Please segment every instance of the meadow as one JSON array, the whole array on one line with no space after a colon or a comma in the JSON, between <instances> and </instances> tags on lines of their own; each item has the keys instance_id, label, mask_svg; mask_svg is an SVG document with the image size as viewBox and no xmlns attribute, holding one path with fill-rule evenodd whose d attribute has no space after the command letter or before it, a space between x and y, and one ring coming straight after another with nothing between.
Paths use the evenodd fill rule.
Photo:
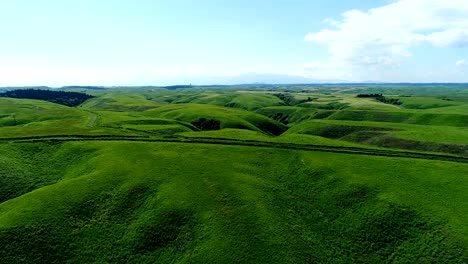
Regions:
<instances>
[{"instance_id":1,"label":"meadow","mask_svg":"<svg viewBox=\"0 0 468 264\"><path fill-rule=\"evenodd\" d=\"M457 85L357 85L320 85L204 87L185 89L166 89L162 87L130 87L95 89L66 87L63 91L83 92L93 96L81 105L73 107L37 100L0 97L0 263L468 263L468 87ZM396 105L356 96L365 93L381 93L402 103Z\"/></svg>"}]
</instances>

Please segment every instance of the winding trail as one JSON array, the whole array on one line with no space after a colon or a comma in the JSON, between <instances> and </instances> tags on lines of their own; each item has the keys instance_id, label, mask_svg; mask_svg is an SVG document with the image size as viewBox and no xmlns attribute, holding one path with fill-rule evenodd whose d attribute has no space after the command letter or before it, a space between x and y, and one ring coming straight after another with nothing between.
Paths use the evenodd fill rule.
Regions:
<instances>
[{"instance_id":1,"label":"winding trail","mask_svg":"<svg viewBox=\"0 0 468 264\"><path fill-rule=\"evenodd\" d=\"M89 111L85 111L91 114L91 118L89 120L87 124L88 127L95 127L98 119L98 115L96 113Z\"/></svg>"},{"instance_id":2,"label":"winding trail","mask_svg":"<svg viewBox=\"0 0 468 264\"><path fill-rule=\"evenodd\" d=\"M91 112L92 116L89 121L87 125L89 126L87 127L95 127L95 126L97 119L97 114L93 113L92 114Z\"/></svg>"},{"instance_id":3,"label":"winding trail","mask_svg":"<svg viewBox=\"0 0 468 264\"><path fill-rule=\"evenodd\" d=\"M0 138L0 143L55 142L82 141L115 141L164 143L205 144L228 145L256 147L261 147L287 149L311 151L315 151L339 153L365 155L393 157L410 158L449 161L463 163L468 163L468 157L441 154L429 153L383 149L373 149L353 147L318 145L310 145L290 143L282 143L246 140L244 141L240 140L213 138L184 138L180 137L168 138L156 138L136 136L123 136L101 135L94 136L86 135L56 135L52 136L23 137L11 138Z\"/></svg>"}]
</instances>

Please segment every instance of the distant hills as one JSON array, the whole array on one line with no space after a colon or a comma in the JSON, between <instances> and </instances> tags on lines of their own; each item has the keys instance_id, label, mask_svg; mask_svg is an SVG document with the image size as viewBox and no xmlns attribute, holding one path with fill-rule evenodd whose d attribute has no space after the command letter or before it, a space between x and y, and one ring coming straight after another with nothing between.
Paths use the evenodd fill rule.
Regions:
<instances>
[{"instance_id":1,"label":"distant hills","mask_svg":"<svg viewBox=\"0 0 468 264\"><path fill-rule=\"evenodd\" d=\"M376 80L368 80L358 82L340 79L316 79L293 75L265 73L246 73L234 76L190 76L174 78L169 78L164 80L160 80L148 78L144 78L138 81L134 81L135 84L127 85L129 84L103 86L101 85L69 85L60 87L40 86L4 86L2 87L0 83L0 91L4 91L21 88L22 89L42 89L59 88L63 90L77 90L81 89L90 90L102 90L108 88L133 87L168 87L176 89L181 88L190 88L193 86L229 86L234 85L238 86L245 85L307 85L311 84L322 85L335 84L358 85L399 85L422 86L438 86L442 85L457 86L467 86L467 83L426 83L404 82L387 82Z\"/></svg>"},{"instance_id":2,"label":"distant hills","mask_svg":"<svg viewBox=\"0 0 468 264\"><path fill-rule=\"evenodd\" d=\"M346 80L332 79L316 79L308 78L300 76L279 74L261 73L247 73L243 74L234 76L215 76L193 77L188 77L178 78L171 80L165 81L168 83L191 83L195 85L208 85L212 84L225 85L248 84L252 84L256 83L263 84L311 84L334 83L349 83L351 82Z\"/></svg>"}]
</instances>

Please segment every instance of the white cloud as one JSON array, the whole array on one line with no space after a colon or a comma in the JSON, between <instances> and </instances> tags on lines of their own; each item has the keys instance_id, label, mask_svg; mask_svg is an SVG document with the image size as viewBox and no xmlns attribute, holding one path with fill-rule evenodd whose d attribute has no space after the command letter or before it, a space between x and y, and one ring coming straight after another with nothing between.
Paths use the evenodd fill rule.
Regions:
<instances>
[{"instance_id":1,"label":"white cloud","mask_svg":"<svg viewBox=\"0 0 468 264\"><path fill-rule=\"evenodd\" d=\"M456 48L468 46L468 1L464 0L400 0L384 6L372 9L365 12L358 10L352 10L345 12L339 20L329 19L325 20L331 28L307 34L305 40L321 44L327 46L331 57L326 61L311 63L321 65L321 71L329 75L325 77L337 77L342 72L351 71L358 79L360 75L364 75L364 70L375 69L396 69L412 55L411 48L422 45L428 45L440 48ZM310 74L318 74L311 70Z\"/></svg>"},{"instance_id":2,"label":"white cloud","mask_svg":"<svg viewBox=\"0 0 468 264\"><path fill-rule=\"evenodd\" d=\"M460 67L464 67L468 66L468 61L463 59L464 60L459 60L456 62L456 66Z\"/></svg>"}]
</instances>

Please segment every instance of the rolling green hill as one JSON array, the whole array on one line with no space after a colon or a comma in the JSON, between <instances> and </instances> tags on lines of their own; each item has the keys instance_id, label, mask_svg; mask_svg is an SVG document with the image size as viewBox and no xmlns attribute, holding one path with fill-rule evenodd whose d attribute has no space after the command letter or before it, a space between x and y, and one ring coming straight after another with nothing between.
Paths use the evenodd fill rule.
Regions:
<instances>
[{"instance_id":1,"label":"rolling green hill","mask_svg":"<svg viewBox=\"0 0 468 264\"><path fill-rule=\"evenodd\" d=\"M37 100L23 99L0 98L0 138L9 137L22 137L35 136L56 135L79 134L90 134L94 135L101 134L121 134L125 132L117 130L112 130L107 128L95 126L97 116L94 114L79 108L72 108L57 104Z\"/></svg>"},{"instance_id":2,"label":"rolling green hill","mask_svg":"<svg viewBox=\"0 0 468 264\"><path fill-rule=\"evenodd\" d=\"M14 148L24 153L6 157L27 159L27 155L44 157L33 166L46 170L50 166L57 168L54 177L42 178L27 167L19 171L12 171L11 177L30 174L17 182L15 186L30 186L27 193L0 203L0 236L3 246L0 250L2 260L10 263L21 262L184 262L209 263L231 262L242 263L297 263L322 262L347 263L351 258L356 262L417 261L443 262L449 259L455 262L467 261L466 251L468 230L464 217L467 213L467 180L462 176L468 169L466 164L395 158L388 158L314 152L273 150L252 147L212 146L200 144L195 147L171 143L161 144L122 142L71 143L34 148L36 143L15 144ZM61 166L63 158L78 151L84 154L74 157L69 166ZM2 153L10 153L8 147L2 146Z\"/></svg>"},{"instance_id":3,"label":"rolling green hill","mask_svg":"<svg viewBox=\"0 0 468 264\"><path fill-rule=\"evenodd\" d=\"M329 119L342 120L365 121L400 123L428 125L436 125L455 126L464 127L468 126L467 114L453 114L439 113L421 112L399 111L369 111L365 110L353 111L344 110L335 113L327 118Z\"/></svg>"},{"instance_id":4,"label":"rolling green hill","mask_svg":"<svg viewBox=\"0 0 468 264\"><path fill-rule=\"evenodd\" d=\"M468 263L468 102L464 88L450 89L402 86L363 87L313 86L297 86L253 89L249 86L173 89L150 87L100 89L68 88L78 92L84 89L94 97L78 107L69 107L39 100L0 98L0 263ZM356 98L357 93L385 93L385 98L397 98L403 103L397 106L380 102L372 98Z\"/></svg>"},{"instance_id":5,"label":"rolling green hill","mask_svg":"<svg viewBox=\"0 0 468 264\"><path fill-rule=\"evenodd\" d=\"M247 111L233 108L222 107L218 106L201 104L172 104L170 105L162 106L158 108L144 112L145 116L177 120L189 123L191 123L203 118L219 121L221 128L239 128L257 131L262 131L269 134L278 135L282 133L287 128L282 124L280 123L261 115Z\"/></svg>"}]
</instances>

